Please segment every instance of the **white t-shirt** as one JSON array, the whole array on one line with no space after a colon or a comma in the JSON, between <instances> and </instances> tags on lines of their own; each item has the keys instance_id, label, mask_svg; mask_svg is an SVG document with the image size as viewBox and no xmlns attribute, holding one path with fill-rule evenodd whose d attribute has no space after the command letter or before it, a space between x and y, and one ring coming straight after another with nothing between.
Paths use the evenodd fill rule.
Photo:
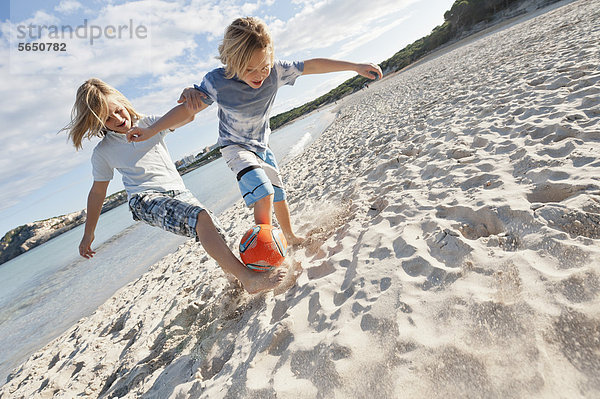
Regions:
<instances>
[{"instance_id":1,"label":"white t-shirt","mask_svg":"<svg viewBox=\"0 0 600 399\"><path fill-rule=\"evenodd\" d=\"M175 190L186 190L185 186L169 154L163 137L169 132L165 130L160 132L148 140L140 142L128 142L125 134L116 133L112 131L108 131L101 141L95 148L91 159L94 181L110 181L114 175L114 168L122 174L123 183L129 198L138 193L148 190L164 191ZM160 118L153 115L144 117L135 124L140 127L148 127Z\"/></svg>"}]
</instances>

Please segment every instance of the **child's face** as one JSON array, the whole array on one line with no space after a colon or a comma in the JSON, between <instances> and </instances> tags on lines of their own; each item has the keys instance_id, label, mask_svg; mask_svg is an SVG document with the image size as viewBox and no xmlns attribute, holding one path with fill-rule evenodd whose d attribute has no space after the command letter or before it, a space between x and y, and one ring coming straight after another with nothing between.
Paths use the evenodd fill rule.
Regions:
<instances>
[{"instance_id":1,"label":"child's face","mask_svg":"<svg viewBox=\"0 0 600 399\"><path fill-rule=\"evenodd\" d=\"M109 116L105 122L105 126L109 129L115 132L120 133L126 133L131 127L131 117L129 113L124 106L119 103L115 98L109 97L108 100L109 112Z\"/></svg>"},{"instance_id":2,"label":"child's face","mask_svg":"<svg viewBox=\"0 0 600 399\"><path fill-rule=\"evenodd\" d=\"M243 81L251 87L257 89L261 87L265 79L269 76L271 69L271 55L268 48L264 48L255 50L251 58L245 71L241 77L242 82Z\"/></svg>"}]
</instances>

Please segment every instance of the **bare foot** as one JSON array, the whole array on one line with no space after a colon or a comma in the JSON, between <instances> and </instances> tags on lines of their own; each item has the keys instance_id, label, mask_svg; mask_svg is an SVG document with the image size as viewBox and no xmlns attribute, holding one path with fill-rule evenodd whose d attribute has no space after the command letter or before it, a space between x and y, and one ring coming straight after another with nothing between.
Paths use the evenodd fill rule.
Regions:
<instances>
[{"instance_id":1,"label":"bare foot","mask_svg":"<svg viewBox=\"0 0 600 399\"><path fill-rule=\"evenodd\" d=\"M287 268L283 267L276 268L268 272L256 272L246 269L248 273L244 273L244 276L240 280L243 286L248 293L253 294L266 291L271 290L278 286L285 277L287 273Z\"/></svg>"},{"instance_id":2,"label":"bare foot","mask_svg":"<svg viewBox=\"0 0 600 399\"><path fill-rule=\"evenodd\" d=\"M306 240L306 238L301 236L291 235L285 237L288 245L295 246L299 246L303 244Z\"/></svg>"}]
</instances>

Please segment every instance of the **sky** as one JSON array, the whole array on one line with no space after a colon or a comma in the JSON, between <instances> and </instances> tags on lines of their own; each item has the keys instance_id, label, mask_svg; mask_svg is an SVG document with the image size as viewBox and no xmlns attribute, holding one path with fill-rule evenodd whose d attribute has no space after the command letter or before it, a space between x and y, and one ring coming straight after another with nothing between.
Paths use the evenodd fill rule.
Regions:
<instances>
[{"instance_id":1,"label":"sky","mask_svg":"<svg viewBox=\"0 0 600 399\"><path fill-rule=\"evenodd\" d=\"M275 58L291 61L322 57L352 61L380 63L442 23L444 12L451 7L453 0L211 0L87 0L11 0L0 2L0 123L0 236L19 225L84 209L92 180L90 159L92 151L99 139L84 141L82 150L76 151L62 130L69 122L77 88L88 78L97 77L120 90L140 113L162 115L175 106L182 90L200 81L207 72L221 66L217 49L227 25L237 17L251 15L263 19L269 27L275 44ZM166 142L174 161L190 154L196 154L216 142L218 122L215 105L196 115L196 120L167 136ZM287 86L279 90L272 114L277 114L303 104L325 93L355 75L352 71L300 77L293 87ZM109 185L109 194L123 189L119 173ZM37 42L37 52L26 48Z\"/></svg>"}]
</instances>

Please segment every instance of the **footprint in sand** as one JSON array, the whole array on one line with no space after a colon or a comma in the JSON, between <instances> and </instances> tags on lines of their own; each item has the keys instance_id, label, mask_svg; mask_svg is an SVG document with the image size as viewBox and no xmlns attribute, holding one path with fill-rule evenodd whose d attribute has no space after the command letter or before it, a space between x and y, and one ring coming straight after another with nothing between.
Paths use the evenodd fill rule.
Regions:
<instances>
[{"instance_id":1,"label":"footprint in sand","mask_svg":"<svg viewBox=\"0 0 600 399\"><path fill-rule=\"evenodd\" d=\"M332 396L335 389L341 387L343 382L336 368L336 361L350 357L352 353L350 349L336 344L319 344L310 350L302 351L298 351L291 354L290 361L290 371L298 378L308 380L316 387L317 391L316 397L325 397Z\"/></svg>"},{"instance_id":2,"label":"footprint in sand","mask_svg":"<svg viewBox=\"0 0 600 399\"><path fill-rule=\"evenodd\" d=\"M460 267L463 263L464 260L474 249L467 243L462 240L456 232L447 229L430 235L426 240L429 247L429 252L434 258L443 263L448 267Z\"/></svg>"},{"instance_id":3,"label":"footprint in sand","mask_svg":"<svg viewBox=\"0 0 600 399\"><path fill-rule=\"evenodd\" d=\"M401 266L405 273L412 277L419 277L424 276L425 280L420 283L422 290L428 290L432 288L450 284L457 280L460 276L460 272L452 273L432 265L431 263L421 256L416 256L402 261Z\"/></svg>"},{"instance_id":4,"label":"footprint in sand","mask_svg":"<svg viewBox=\"0 0 600 399\"><path fill-rule=\"evenodd\" d=\"M497 188L503 185L500 175L484 173L475 176L466 180L460 184L460 187L463 191L467 191L471 189L480 189L482 188L487 190Z\"/></svg>"},{"instance_id":5,"label":"footprint in sand","mask_svg":"<svg viewBox=\"0 0 600 399\"><path fill-rule=\"evenodd\" d=\"M461 223L456 226L459 232L467 239L476 240L482 237L488 237L491 235L499 235L505 231L504 225L495 212L487 207L482 208L476 211L470 208L460 206L445 208L447 207L438 206L437 216L441 218L455 220Z\"/></svg>"},{"instance_id":6,"label":"footprint in sand","mask_svg":"<svg viewBox=\"0 0 600 399\"><path fill-rule=\"evenodd\" d=\"M547 205L536 210L535 215L540 218L546 221L547 225L550 227L569 234L573 238L578 236L585 237L592 239L600 239L600 214L586 212L576 209L570 209L563 206L553 205Z\"/></svg>"},{"instance_id":7,"label":"footprint in sand","mask_svg":"<svg viewBox=\"0 0 600 399\"><path fill-rule=\"evenodd\" d=\"M594 188L593 186L585 185L573 185L565 183L547 183L536 185L531 192L526 195L527 200L532 203L540 203L561 202L569 198L589 189Z\"/></svg>"}]
</instances>

